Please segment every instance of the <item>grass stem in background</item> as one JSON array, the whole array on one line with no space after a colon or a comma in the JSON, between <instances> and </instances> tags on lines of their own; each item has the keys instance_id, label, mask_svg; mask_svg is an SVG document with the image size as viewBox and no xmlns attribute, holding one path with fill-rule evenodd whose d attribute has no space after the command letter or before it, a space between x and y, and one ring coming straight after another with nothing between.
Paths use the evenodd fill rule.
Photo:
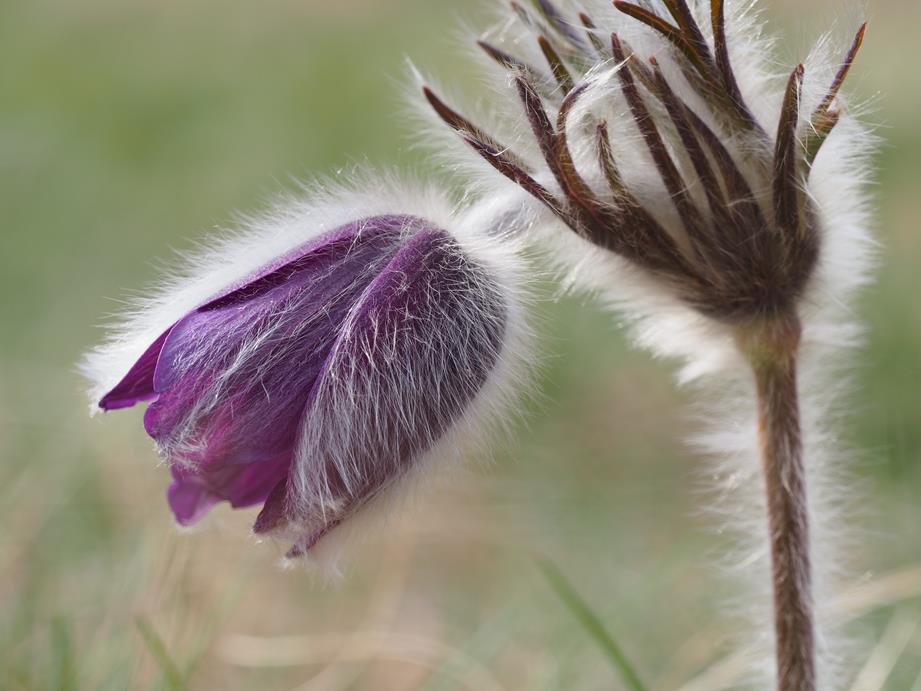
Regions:
<instances>
[{"instance_id":1,"label":"grass stem in background","mask_svg":"<svg viewBox=\"0 0 921 691\"><path fill-rule=\"evenodd\" d=\"M561 571L552 563L546 560L538 560L538 566L560 600L601 649L619 674L630 691L647 691L646 687L614 638L588 604L578 593Z\"/></svg>"},{"instance_id":2,"label":"grass stem in background","mask_svg":"<svg viewBox=\"0 0 921 691\"><path fill-rule=\"evenodd\" d=\"M170 691L187 691L187 687L178 667L171 658L163 641L146 618L139 614L136 618L136 626L147 648L161 672L165 682Z\"/></svg>"},{"instance_id":3,"label":"grass stem in background","mask_svg":"<svg viewBox=\"0 0 921 691\"><path fill-rule=\"evenodd\" d=\"M57 691L76 691L77 687L73 651L73 646L70 623L63 617L57 617L51 621L51 646L53 661L53 669L54 677L53 688Z\"/></svg>"}]
</instances>

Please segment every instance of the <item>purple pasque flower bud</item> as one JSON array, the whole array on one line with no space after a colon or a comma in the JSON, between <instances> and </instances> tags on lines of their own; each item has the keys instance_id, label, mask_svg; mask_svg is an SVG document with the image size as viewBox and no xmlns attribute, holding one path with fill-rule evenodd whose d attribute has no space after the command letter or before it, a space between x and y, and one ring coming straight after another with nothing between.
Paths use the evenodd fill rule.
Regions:
<instances>
[{"instance_id":1,"label":"purple pasque flower bud","mask_svg":"<svg viewBox=\"0 0 921 691\"><path fill-rule=\"evenodd\" d=\"M144 416L145 427L173 472L167 498L179 524L192 525L222 500L237 508L264 505L254 527L256 533L277 535L293 542L289 556L302 555L326 534L364 508L391 494L405 479L448 451L444 441L461 428L468 432L477 412L503 392L515 354L518 313L507 249L448 227L462 223L432 221L417 215L377 213L327 229L215 293L168 324L113 387L98 399L99 408L112 410L151 400ZM104 347L93 357L98 361L107 354Z\"/></svg>"}]
</instances>

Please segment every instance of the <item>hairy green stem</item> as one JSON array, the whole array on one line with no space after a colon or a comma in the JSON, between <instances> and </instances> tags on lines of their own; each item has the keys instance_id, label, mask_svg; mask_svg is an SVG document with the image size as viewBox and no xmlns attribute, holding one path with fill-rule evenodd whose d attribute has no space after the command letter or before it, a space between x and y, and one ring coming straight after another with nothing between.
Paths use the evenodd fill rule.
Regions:
<instances>
[{"instance_id":1,"label":"hairy green stem","mask_svg":"<svg viewBox=\"0 0 921 691\"><path fill-rule=\"evenodd\" d=\"M771 550L775 645L778 691L816 691L816 675L811 562L810 557L808 503L797 387L797 358L800 336L800 322L795 316L785 316L746 333L744 346L752 366L757 390L759 439L765 487Z\"/></svg>"}]
</instances>

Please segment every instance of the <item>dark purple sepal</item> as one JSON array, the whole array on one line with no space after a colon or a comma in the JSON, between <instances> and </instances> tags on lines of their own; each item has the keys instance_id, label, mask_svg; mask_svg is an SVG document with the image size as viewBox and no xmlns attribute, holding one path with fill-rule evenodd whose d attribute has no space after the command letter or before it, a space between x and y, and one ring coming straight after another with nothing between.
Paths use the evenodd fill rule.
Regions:
<instances>
[{"instance_id":1,"label":"dark purple sepal","mask_svg":"<svg viewBox=\"0 0 921 691\"><path fill-rule=\"evenodd\" d=\"M139 402L152 399L156 396L153 384L154 373L161 350L169 335L169 328L150 345L120 382L99 401L99 407L106 411L115 410L134 406Z\"/></svg>"},{"instance_id":2,"label":"dark purple sepal","mask_svg":"<svg viewBox=\"0 0 921 691\"><path fill-rule=\"evenodd\" d=\"M460 420L496 364L506 326L505 301L489 276L469 259L449 234L435 229L418 232L409 239L369 285L349 317L314 384L305 413L305 436L309 440L299 483L288 481L276 487L255 524L256 533L301 534L293 548L292 556L309 551L320 539L420 466L427 452ZM307 487L308 497L298 494L297 486Z\"/></svg>"},{"instance_id":3,"label":"dark purple sepal","mask_svg":"<svg viewBox=\"0 0 921 691\"><path fill-rule=\"evenodd\" d=\"M249 464L224 464L205 468L187 469L177 466L172 467L173 480L167 491L168 502L178 523L184 527L198 522L213 506L222 501L227 501L234 509L245 508L261 504L273 487L286 476L291 460L290 455L281 455L276 458Z\"/></svg>"}]
</instances>

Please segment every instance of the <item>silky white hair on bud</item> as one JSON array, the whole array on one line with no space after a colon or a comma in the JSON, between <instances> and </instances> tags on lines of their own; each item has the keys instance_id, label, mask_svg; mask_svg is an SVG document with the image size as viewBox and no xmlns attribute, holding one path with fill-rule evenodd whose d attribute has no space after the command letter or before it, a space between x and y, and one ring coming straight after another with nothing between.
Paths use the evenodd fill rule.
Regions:
<instances>
[{"instance_id":1,"label":"silky white hair on bud","mask_svg":"<svg viewBox=\"0 0 921 691\"><path fill-rule=\"evenodd\" d=\"M477 239L477 233L488 234L488 228L476 230L456 221L469 212L435 186L403 181L395 171L359 170L340 174L340 180L323 180L301 184L301 191L283 194L265 214L242 216L241 222L198 241L193 251L177 252L178 260L166 266L152 287L128 299L125 310L111 317L105 342L89 353L81 364L81 370L91 384L88 394L94 413L98 411L96 404L105 392L111 389L157 336L184 315L227 287L244 279L272 261L310 240L350 221L378 215L415 215L450 231L456 227L463 236L459 239L487 254L492 250L494 268L502 273L515 266L506 248Z\"/></svg>"},{"instance_id":2,"label":"silky white hair on bud","mask_svg":"<svg viewBox=\"0 0 921 691\"><path fill-rule=\"evenodd\" d=\"M530 299L521 258L522 247L504 231L502 215L488 199L457 212L451 228L471 262L483 268L505 297L506 321L502 346L492 370L472 402L465 406L459 419L414 463L411 471L360 509L358 513L333 531L308 552L304 564L318 567L329 576L338 574L342 558L357 553L356 547L393 524L392 517L407 513L417 498L428 496L431 486L444 486L456 478L466 459L488 459L491 443L509 436L518 411L530 393L529 386L538 357L525 308ZM416 379L414 372L438 367L438 362L406 363L404 385L413 386ZM470 335L462 333L433 333L430 338L461 347ZM387 401L368 401L357 392L342 405L355 407L385 405ZM471 313L461 317L458 322L476 323L481 315ZM356 416L343 410L339 417L351 419ZM311 492L310 484L301 482L302 491ZM352 470L343 466L339 473L347 476ZM472 311L477 306L473 299L467 305ZM362 430L348 431L360 438Z\"/></svg>"},{"instance_id":3,"label":"silky white hair on bud","mask_svg":"<svg viewBox=\"0 0 921 691\"><path fill-rule=\"evenodd\" d=\"M459 203L431 185L403 182L392 173L357 171L347 175L348 183L324 181L304 186L304 190L281 199L268 213L244 219L238 226L206 241L195 252L181 255L180 268L172 270L153 289L134 299L109 329L109 338L85 358L81 368L91 383L90 397L95 404L112 389L158 336L195 308L314 238L356 220L379 216L413 216L424 220L428 227L444 230L457 243L456 256L484 279L449 288L467 309L474 310L479 300L500 301L502 311L501 340L495 353L488 354L492 364L472 399L463 405L439 439L432 439L420 458L414 458L410 469L377 493L308 551L306 562L319 564L331 575L344 546L388 526L387 513L406 505L416 486L434 476L442 476L466 458L488 456L488 442L507 430L520 396L524 396L536 356L526 314L527 292L520 245L501 228L506 222L489 201ZM344 392L331 416L343 421L336 435L344 447L361 448L364 431L348 424L347 419L373 420L375 406L400 406L400 399L373 400ZM431 333L425 337L460 349L471 335L465 326L480 324L483 315L470 313L445 322L457 325L458 333ZM392 382L392 387L413 387L416 372L438 372L444 363L424 361L400 363L406 381ZM314 508L327 500L321 488L301 484L298 495L304 506ZM355 475L345 455L334 455L343 478ZM410 426L415 412L395 410L391 416ZM306 461L296 452L293 467L294 478ZM273 538L304 538L282 530L271 534ZM491 291L487 296L456 292L480 289ZM419 353L436 352L435 348L419 347ZM431 393L450 398L450 390ZM439 295L428 297L437 305Z\"/></svg>"}]
</instances>

